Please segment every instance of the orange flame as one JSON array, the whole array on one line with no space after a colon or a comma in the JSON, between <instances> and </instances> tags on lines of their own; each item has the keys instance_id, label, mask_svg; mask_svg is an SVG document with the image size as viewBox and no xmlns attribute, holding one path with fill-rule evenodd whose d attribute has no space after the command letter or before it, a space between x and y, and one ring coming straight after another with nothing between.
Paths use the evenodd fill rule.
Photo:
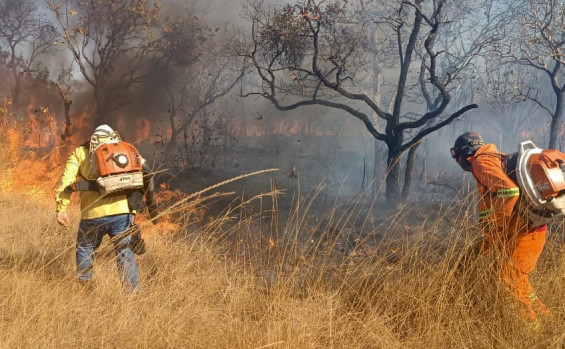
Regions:
<instances>
[{"instance_id":1,"label":"orange flame","mask_svg":"<svg viewBox=\"0 0 565 349\"><path fill-rule=\"evenodd\" d=\"M89 109L85 108L80 114L72 117L71 134L63 140L59 135L64 124L58 125L56 115L46 107L37 107L33 98L27 108L27 120L6 122L9 109L1 107L0 112L3 117L0 132L6 141L7 155L10 165L0 170L0 192L17 192L31 196L47 196L52 197L54 188L59 180L64 167L66 158L73 148L87 141L92 130L91 119ZM145 117L135 120L135 128L127 124L125 118L119 118L115 128L131 132L136 141L148 140L150 136L151 124ZM186 219L185 213L181 215L168 215L162 218L156 226L144 225L144 235L150 235L165 232L178 231L181 219ZM172 190L165 184L157 194L157 200L162 209L187 195L179 190ZM192 220L204 220L204 210L193 207L188 210L194 213ZM141 214L136 218L140 221L147 220L146 216Z\"/></svg>"},{"instance_id":2,"label":"orange flame","mask_svg":"<svg viewBox=\"0 0 565 349\"><path fill-rule=\"evenodd\" d=\"M9 158L11 162L15 162L19 157L20 147L20 134L15 130L10 128L6 132L8 142Z\"/></svg>"},{"instance_id":3,"label":"orange flame","mask_svg":"<svg viewBox=\"0 0 565 349\"><path fill-rule=\"evenodd\" d=\"M27 108L28 120L25 141L25 146L32 148L49 148L57 144L57 126L55 114L51 112L48 107L36 106L36 102L35 98L32 98Z\"/></svg>"},{"instance_id":4,"label":"orange flame","mask_svg":"<svg viewBox=\"0 0 565 349\"><path fill-rule=\"evenodd\" d=\"M47 107L35 106L35 99L32 99L27 108L27 119L19 120L14 113L9 110L10 106L5 103L1 111L3 115L12 115L11 119L2 125L2 132L6 141L9 165L0 170L0 191L5 192L19 192L25 195L38 196L45 195L52 196L54 187L59 179L63 169L66 157L70 152L71 148L81 143L73 141L80 136L76 132L71 139L67 139L68 143L63 143L57 133L58 131L56 117ZM79 124L89 117L83 113L80 117L75 120Z\"/></svg>"},{"instance_id":5,"label":"orange flame","mask_svg":"<svg viewBox=\"0 0 565 349\"><path fill-rule=\"evenodd\" d=\"M3 192L18 192L30 196L35 196L52 195L52 190L55 186L63 169L63 165L60 160L62 155L61 151L61 147L55 147L48 154L40 158L36 153L32 151L27 154L25 158L17 157L14 162L12 167L5 169L0 174L0 190Z\"/></svg>"}]
</instances>

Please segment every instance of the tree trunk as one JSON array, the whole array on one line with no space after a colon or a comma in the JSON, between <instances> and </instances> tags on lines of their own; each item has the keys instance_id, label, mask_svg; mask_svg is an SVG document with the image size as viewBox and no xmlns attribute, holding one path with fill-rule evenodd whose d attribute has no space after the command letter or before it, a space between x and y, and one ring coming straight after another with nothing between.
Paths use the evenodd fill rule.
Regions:
<instances>
[{"instance_id":1,"label":"tree trunk","mask_svg":"<svg viewBox=\"0 0 565 349\"><path fill-rule=\"evenodd\" d=\"M175 125L174 120L172 117L170 118L171 134L171 143L176 143L179 136L184 133L186 139L187 135L186 137L189 127L193 124L193 121L196 115L195 113L189 113L186 120L180 125ZM176 112L177 112L181 109L179 108L178 107Z\"/></svg>"},{"instance_id":2,"label":"tree trunk","mask_svg":"<svg viewBox=\"0 0 565 349\"><path fill-rule=\"evenodd\" d=\"M13 93L13 102L15 106L19 106L20 100L21 84L21 80L19 76L17 76L15 80L15 85ZM17 73L16 71L16 75L18 75Z\"/></svg>"},{"instance_id":3,"label":"tree trunk","mask_svg":"<svg viewBox=\"0 0 565 349\"><path fill-rule=\"evenodd\" d=\"M427 166L428 146L427 140L424 140L424 148L422 162L422 169L420 173L420 177L419 179L420 183L424 184L425 185L427 184L428 172Z\"/></svg>"},{"instance_id":4,"label":"tree trunk","mask_svg":"<svg viewBox=\"0 0 565 349\"><path fill-rule=\"evenodd\" d=\"M187 130L174 128L171 131L171 136L170 143L172 144L176 144L177 140L181 133L186 131Z\"/></svg>"},{"instance_id":5,"label":"tree trunk","mask_svg":"<svg viewBox=\"0 0 565 349\"><path fill-rule=\"evenodd\" d=\"M399 146L394 146L392 147L389 145L387 161L387 171L385 175L386 179L386 187L385 194L387 201L391 203L395 206L400 203L400 188L399 184L400 172L400 161L401 155L399 152Z\"/></svg>"},{"instance_id":6,"label":"tree trunk","mask_svg":"<svg viewBox=\"0 0 565 349\"><path fill-rule=\"evenodd\" d=\"M552 116L550 130L549 149L556 149L558 144L559 131L563 112L562 107L563 109L563 102L564 96L563 92L558 91L560 92L556 92L556 102L554 115Z\"/></svg>"},{"instance_id":7,"label":"tree trunk","mask_svg":"<svg viewBox=\"0 0 565 349\"><path fill-rule=\"evenodd\" d=\"M70 108L72 101L68 102L70 103L65 103L64 108L65 106L65 125L62 137L63 141L64 140L71 136L71 125L72 125L70 117Z\"/></svg>"},{"instance_id":8,"label":"tree trunk","mask_svg":"<svg viewBox=\"0 0 565 349\"><path fill-rule=\"evenodd\" d=\"M407 199L410 193L410 189L412 181L413 170L414 166L415 158L418 149L421 143L418 143L409 149L408 156L407 156L405 173L404 182L402 190L401 198L401 202L404 203Z\"/></svg>"},{"instance_id":9,"label":"tree trunk","mask_svg":"<svg viewBox=\"0 0 565 349\"><path fill-rule=\"evenodd\" d=\"M375 196L379 193L382 183L380 170L383 163L383 154L382 143L375 139L374 142L374 153L373 172L372 191L372 195Z\"/></svg>"},{"instance_id":10,"label":"tree trunk","mask_svg":"<svg viewBox=\"0 0 565 349\"><path fill-rule=\"evenodd\" d=\"M14 80L14 85L12 93L13 105L17 108L21 107L20 106L19 104L21 87L21 79L18 70L17 66L14 62L14 64L12 67L12 73Z\"/></svg>"},{"instance_id":11,"label":"tree trunk","mask_svg":"<svg viewBox=\"0 0 565 349\"><path fill-rule=\"evenodd\" d=\"M72 100L70 100L68 94L70 90L69 88L65 93L59 84L57 84L57 87L60 94L60 96L64 105L64 109L65 119L64 129L61 135L61 140L65 141L67 139L71 136L71 124L72 126L70 115L70 108L72 104Z\"/></svg>"},{"instance_id":12,"label":"tree trunk","mask_svg":"<svg viewBox=\"0 0 565 349\"><path fill-rule=\"evenodd\" d=\"M175 117L178 112L179 107L178 109L177 107L174 103L174 101L171 101L170 107L169 122L171 131L170 144L175 144L177 143L177 139L183 130L181 129L177 129L175 122Z\"/></svg>"}]
</instances>

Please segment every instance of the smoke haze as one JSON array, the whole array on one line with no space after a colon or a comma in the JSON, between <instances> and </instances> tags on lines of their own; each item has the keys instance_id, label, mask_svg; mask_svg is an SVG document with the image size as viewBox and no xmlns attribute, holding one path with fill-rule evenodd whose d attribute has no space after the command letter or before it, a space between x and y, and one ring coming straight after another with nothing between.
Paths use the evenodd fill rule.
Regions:
<instances>
[{"instance_id":1,"label":"smoke haze","mask_svg":"<svg viewBox=\"0 0 565 349\"><path fill-rule=\"evenodd\" d=\"M189 79L204 79L214 73L205 69L211 64L211 57L206 57L183 68L168 70L155 66L149 68L150 79L136 88L129 102L113 114L114 125L125 137L138 143L155 157L154 162L166 162L168 168L187 168L217 173L219 177L260 168L281 167L280 179L289 187L297 187L298 180L308 183L305 187L313 188L318 183L327 181L330 194L355 195L367 190L372 180L373 169L377 168L378 180L384 177L386 162L386 149L380 141L375 147L375 142L361 122L353 117L332 109L320 106L303 108L287 112L278 112L271 103L260 97L239 98L237 87L211 107L193 115L190 108L203 85L198 83L189 86L186 106L178 110L177 124L194 116L194 126L182 131L175 145L170 145L170 116L173 105L166 87L170 81L183 82L182 77ZM478 110L468 113L450 126L428 137L416 160L417 170L426 162L425 176L432 177L447 173L461 177L458 167L449 156L449 149L457 135L468 130L474 130L483 134L486 141L496 143L503 151L512 152L523 138L535 138L535 134L515 134L514 138L502 135L493 120L503 115L485 105ZM190 2L178 0L163 1L165 15L186 18L193 17L209 26L218 36L224 33L224 28L239 27L249 30L249 24L241 17L242 5L239 1L222 0ZM56 53L42 58L42 63L49 72L49 79L55 82L62 69L73 65L73 78L75 82L72 95L73 102L71 113L74 118L92 111L92 89L84 80L65 45L59 45ZM62 104L56 93L45 94L28 86L28 99L35 95L34 103L46 105L57 112L58 122L62 125L63 115ZM43 1L35 2L48 18L53 19L53 14L46 10ZM271 1L270 4L283 4L287 1ZM219 66L225 61L213 61ZM79 131L89 130L90 125ZM416 110L422 106L411 106Z\"/></svg>"}]
</instances>

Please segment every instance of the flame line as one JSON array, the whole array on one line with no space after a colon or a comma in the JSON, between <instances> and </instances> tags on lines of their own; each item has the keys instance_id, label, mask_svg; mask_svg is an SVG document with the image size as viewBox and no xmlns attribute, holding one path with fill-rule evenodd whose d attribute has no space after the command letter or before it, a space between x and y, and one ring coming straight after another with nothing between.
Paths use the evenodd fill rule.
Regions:
<instances>
[{"instance_id":1,"label":"flame line","mask_svg":"<svg viewBox=\"0 0 565 349\"><path fill-rule=\"evenodd\" d=\"M197 197L206 192L211 190L236 181L249 177L265 173L279 171L279 168L273 168L269 169L266 169L253 172L234 177L232 178L218 183L191 194L172 205L162 212L157 215L156 217L152 218L146 222L139 224L140 228L150 224L151 221L157 220L162 217L169 214L182 210L185 203L191 199ZM109 239L108 243L112 243L124 237L123 233Z\"/></svg>"},{"instance_id":2,"label":"flame line","mask_svg":"<svg viewBox=\"0 0 565 349\"><path fill-rule=\"evenodd\" d=\"M206 192L211 190L236 181L249 177L265 173L279 171L278 167L269 169L261 170L241 175L218 183L191 194L181 200L177 202L152 219L158 219L167 214L174 212L180 208L178 207L185 203L192 198L197 197Z\"/></svg>"}]
</instances>

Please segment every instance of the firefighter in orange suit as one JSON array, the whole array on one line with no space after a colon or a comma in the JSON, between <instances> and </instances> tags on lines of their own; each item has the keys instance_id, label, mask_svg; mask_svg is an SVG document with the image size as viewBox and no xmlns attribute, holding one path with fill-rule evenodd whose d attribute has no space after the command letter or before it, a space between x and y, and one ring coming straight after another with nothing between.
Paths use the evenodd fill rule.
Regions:
<instances>
[{"instance_id":1,"label":"firefighter in orange suit","mask_svg":"<svg viewBox=\"0 0 565 349\"><path fill-rule=\"evenodd\" d=\"M464 171L471 172L476 180L479 194L478 206L479 216L484 236L483 253L495 253L498 260L500 277L507 286L511 295L519 302L522 313L527 321L535 328L539 328L538 315L551 316L550 312L537 296L530 283L528 276L534 269L545 244L547 229L546 225L534 227L529 226L528 221L519 213L518 206L520 191L517 185L506 173L506 154L499 152L494 144L484 144L482 137L474 132L467 132L458 137L451 151L451 155Z\"/></svg>"}]
</instances>

